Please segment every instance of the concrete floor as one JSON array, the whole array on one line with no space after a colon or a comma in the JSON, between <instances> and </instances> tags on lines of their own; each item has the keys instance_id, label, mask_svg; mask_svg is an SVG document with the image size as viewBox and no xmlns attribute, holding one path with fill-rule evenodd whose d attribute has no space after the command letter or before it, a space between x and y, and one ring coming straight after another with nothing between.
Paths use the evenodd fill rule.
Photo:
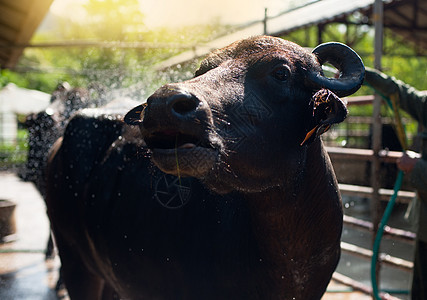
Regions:
<instances>
[{"instance_id":1,"label":"concrete floor","mask_svg":"<svg viewBox=\"0 0 427 300\"><path fill-rule=\"evenodd\" d=\"M57 280L60 263L58 258L46 261L44 253L49 235L49 224L46 216L44 203L33 184L21 181L14 173L0 172L0 199L7 199L16 203L16 218L17 232L10 242L0 244L0 300L42 300L67 299L67 295L57 295L54 289ZM332 281L328 288L329 292L321 300L363 300L373 299L369 296L358 292L350 292L349 288L345 286Z\"/></svg>"},{"instance_id":2,"label":"concrete floor","mask_svg":"<svg viewBox=\"0 0 427 300\"><path fill-rule=\"evenodd\" d=\"M60 264L58 258L45 262L44 257L44 253L49 235L49 223L46 215L44 202L32 184L20 181L18 177L11 173L0 172L0 199L5 199L10 200L17 204L15 211L16 228L17 230L16 235L10 237L11 241L6 243L0 244L0 299L9 300L19 300L58 299L53 289L56 283L58 275L58 268Z\"/></svg>"}]
</instances>

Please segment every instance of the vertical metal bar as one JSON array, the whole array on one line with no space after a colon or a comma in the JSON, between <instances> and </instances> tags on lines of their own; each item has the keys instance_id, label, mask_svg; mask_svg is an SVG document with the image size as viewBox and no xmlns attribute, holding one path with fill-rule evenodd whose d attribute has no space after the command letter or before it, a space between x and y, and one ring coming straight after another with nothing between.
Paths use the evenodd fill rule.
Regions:
<instances>
[{"instance_id":1,"label":"vertical metal bar","mask_svg":"<svg viewBox=\"0 0 427 300\"><path fill-rule=\"evenodd\" d=\"M305 32L305 47L310 47L310 27L308 27L304 30Z\"/></svg>"},{"instance_id":2,"label":"vertical metal bar","mask_svg":"<svg viewBox=\"0 0 427 300\"><path fill-rule=\"evenodd\" d=\"M382 0L375 0L374 15L373 15L375 30L374 52L375 58L374 63L374 67L378 69L381 69L382 67L381 63L383 46L383 5Z\"/></svg>"},{"instance_id":3,"label":"vertical metal bar","mask_svg":"<svg viewBox=\"0 0 427 300\"><path fill-rule=\"evenodd\" d=\"M318 31L317 34L318 32L317 36L318 44L322 44L323 43L323 39L322 35L324 27L324 25L322 24L320 24L316 27L318 27Z\"/></svg>"},{"instance_id":4,"label":"vertical metal bar","mask_svg":"<svg viewBox=\"0 0 427 300\"><path fill-rule=\"evenodd\" d=\"M346 17L346 21L345 28L346 28L345 35L345 43L349 46L351 47L352 46L350 42L350 28L349 28L350 26Z\"/></svg>"},{"instance_id":5,"label":"vertical metal bar","mask_svg":"<svg viewBox=\"0 0 427 300\"><path fill-rule=\"evenodd\" d=\"M372 145L374 156L371 167L371 184L373 189L373 193L371 201L371 216L373 225L374 235L373 244L378 229L381 218L381 211L379 190L380 188L380 167L379 152L381 149L382 132L381 111L381 97L376 94L374 100L373 106L372 139ZM381 63L383 46L383 5L382 0L375 0L373 18L375 29L374 54L374 67L380 71L382 67ZM377 270L376 272L377 282L379 282L380 265L377 261Z\"/></svg>"},{"instance_id":6,"label":"vertical metal bar","mask_svg":"<svg viewBox=\"0 0 427 300\"><path fill-rule=\"evenodd\" d=\"M268 10L266 7L264 11L264 16L263 23L264 27L263 29L264 35L267 35L267 26L268 14Z\"/></svg>"}]
</instances>

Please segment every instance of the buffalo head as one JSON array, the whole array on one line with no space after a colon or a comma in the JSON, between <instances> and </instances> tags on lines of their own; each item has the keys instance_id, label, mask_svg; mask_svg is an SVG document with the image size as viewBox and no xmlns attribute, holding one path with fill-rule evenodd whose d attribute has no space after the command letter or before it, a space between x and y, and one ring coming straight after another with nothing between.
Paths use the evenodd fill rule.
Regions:
<instances>
[{"instance_id":1,"label":"buffalo head","mask_svg":"<svg viewBox=\"0 0 427 300\"><path fill-rule=\"evenodd\" d=\"M343 121L347 113L346 107L338 97L348 95L356 91L362 83L364 75L364 66L358 55L348 47L339 43L320 44L312 53L293 43L279 38L261 36L238 41L225 48L214 51L203 60L193 79L179 83L165 85L148 98L147 103L132 109L125 118L126 123L140 126L142 136L151 152L153 162L164 172L178 176L191 176L201 179L211 188L222 194L231 190L250 191L259 191L293 181L303 172L309 147L314 143L320 142L319 135L327 130L333 124ZM326 78L323 74L321 65L327 62L336 67L340 73L339 78Z\"/></svg>"}]
</instances>

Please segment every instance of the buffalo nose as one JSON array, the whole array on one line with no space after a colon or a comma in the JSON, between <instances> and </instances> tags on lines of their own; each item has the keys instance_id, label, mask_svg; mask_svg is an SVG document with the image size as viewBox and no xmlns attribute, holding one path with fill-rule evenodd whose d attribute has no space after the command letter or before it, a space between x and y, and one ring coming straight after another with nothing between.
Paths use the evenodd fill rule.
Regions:
<instances>
[{"instance_id":1,"label":"buffalo nose","mask_svg":"<svg viewBox=\"0 0 427 300\"><path fill-rule=\"evenodd\" d=\"M197 97L183 89L166 85L157 91L147 99L147 104L142 117L138 117L142 122L143 128L148 129L156 128L158 127L175 125L190 122L197 118L200 111L198 108L201 102Z\"/></svg>"},{"instance_id":2,"label":"buffalo nose","mask_svg":"<svg viewBox=\"0 0 427 300\"><path fill-rule=\"evenodd\" d=\"M191 116L196 110L200 102L197 98L189 93L185 92L180 92L169 96L166 100L167 106L171 114L179 118Z\"/></svg>"}]
</instances>

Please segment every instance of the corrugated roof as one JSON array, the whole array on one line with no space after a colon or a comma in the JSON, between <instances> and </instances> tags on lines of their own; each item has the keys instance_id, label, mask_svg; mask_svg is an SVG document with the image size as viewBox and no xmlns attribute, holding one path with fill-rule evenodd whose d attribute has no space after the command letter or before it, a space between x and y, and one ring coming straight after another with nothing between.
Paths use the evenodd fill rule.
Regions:
<instances>
[{"instance_id":1,"label":"corrugated roof","mask_svg":"<svg viewBox=\"0 0 427 300\"><path fill-rule=\"evenodd\" d=\"M394 32L418 47L422 49L427 49L427 0L401 0L399 1L395 0L385 4L384 10L384 26L390 28Z\"/></svg>"},{"instance_id":2,"label":"corrugated roof","mask_svg":"<svg viewBox=\"0 0 427 300\"><path fill-rule=\"evenodd\" d=\"M0 48L0 68L11 68L16 64L24 49L13 46L27 44L43 19L49 8L53 0L0 0L0 45L4 46Z\"/></svg>"},{"instance_id":3,"label":"corrugated roof","mask_svg":"<svg viewBox=\"0 0 427 300\"><path fill-rule=\"evenodd\" d=\"M356 12L360 12L371 19L372 11L374 0L324 0L311 3L303 7L286 12L276 17L270 18L266 21L267 35L280 36L286 34L301 28L313 25L325 24L333 22L344 22L348 16ZM427 48L427 0L384 0L384 26L392 29L395 33L400 35L411 42L422 48ZM203 56L215 49L224 47L237 40L251 36L264 34L264 25L263 21L259 21L243 29L219 38L200 46L195 47L190 51L184 52L161 63L157 67L159 70L191 60L195 58Z\"/></svg>"},{"instance_id":4,"label":"corrugated roof","mask_svg":"<svg viewBox=\"0 0 427 300\"><path fill-rule=\"evenodd\" d=\"M296 9L269 20L267 24L267 34L278 36L298 29L316 24L330 22L342 17L347 16L357 11L369 8L374 2L374 0L323 0L325 1L320 1L310 4L299 9Z\"/></svg>"}]
</instances>

